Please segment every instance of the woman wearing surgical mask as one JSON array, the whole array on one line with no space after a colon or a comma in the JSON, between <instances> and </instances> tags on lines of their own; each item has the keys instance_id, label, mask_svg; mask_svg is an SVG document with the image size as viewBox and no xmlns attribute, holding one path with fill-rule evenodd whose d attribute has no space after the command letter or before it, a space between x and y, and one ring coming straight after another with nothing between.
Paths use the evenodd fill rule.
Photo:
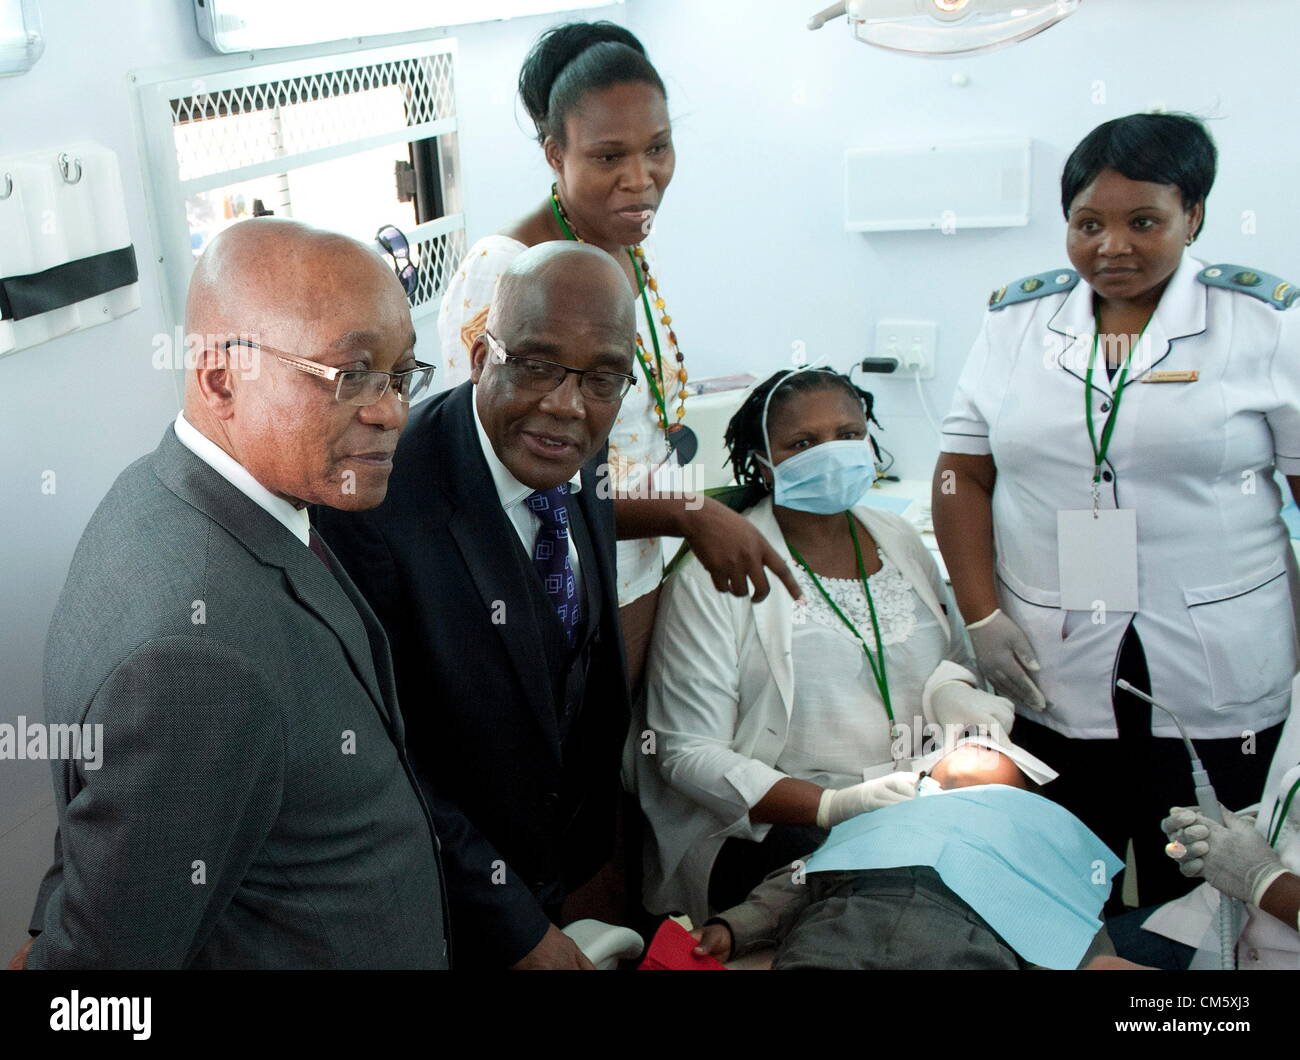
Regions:
<instances>
[{"instance_id":1,"label":"woman wearing surgical mask","mask_svg":"<svg viewBox=\"0 0 1300 1060\"><path fill-rule=\"evenodd\" d=\"M654 834L654 855L647 859L646 906L653 914L683 909L701 924L709 912L736 904L771 870L813 850L831 827L859 813L914 796L917 779L910 760L921 754L925 724L1011 726L1011 703L979 690L959 617L932 557L913 528L897 515L857 504L875 480L874 452L868 433L872 397L830 369L779 372L754 389L728 426L727 441L745 516L795 572L801 599L778 587L762 602L718 593L697 558L688 555L666 582L647 667L647 717L637 757L639 794Z\"/></svg>"},{"instance_id":2,"label":"woman wearing surgical mask","mask_svg":"<svg viewBox=\"0 0 1300 1060\"><path fill-rule=\"evenodd\" d=\"M442 299L438 324L446 386L468 380L470 351L484 329L499 276L523 249L557 239L587 242L608 253L625 272L636 319L636 387L624 397L609 436L608 458L618 536L617 571L620 612L631 684L637 687L653 623L663 569L660 535L685 538L709 570L718 590L767 595L767 571L792 585L790 572L743 519L712 499L689 506L672 483L675 469L690 463L698 446L692 430L687 388L690 325L672 320L672 266L662 271L646 241L674 172L676 158L664 84L638 39L625 28L608 22L558 24L542 34L525 59L519 77L519 93L550 172L531 211L470 247Z\"/></svg>"}]
</instances>

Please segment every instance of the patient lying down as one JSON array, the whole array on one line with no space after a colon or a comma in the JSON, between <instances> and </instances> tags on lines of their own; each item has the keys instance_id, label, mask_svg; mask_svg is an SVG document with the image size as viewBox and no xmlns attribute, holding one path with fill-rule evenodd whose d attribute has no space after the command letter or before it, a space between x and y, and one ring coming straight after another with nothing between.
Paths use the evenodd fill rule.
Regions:
<instances>
[{"instance_id":1,"label":"patient lying down","mask_svg":"<svg viewBox=\"0 0 1300 1060\"><path fill-rule=\"evenodd\" d=\"M768 876L741 904L721 912L696 933L700 950L724 961L775 946L773 969L1003 969L1083 967L1099 955L1114 953L1098 917L1121 863L1075 816L1031 790L1057 774L1018 747L976 736L929 757L931 775L920 783L918 797L853 818L833 829L825 843L807 858Z\"/></svg>"}]
</instances>

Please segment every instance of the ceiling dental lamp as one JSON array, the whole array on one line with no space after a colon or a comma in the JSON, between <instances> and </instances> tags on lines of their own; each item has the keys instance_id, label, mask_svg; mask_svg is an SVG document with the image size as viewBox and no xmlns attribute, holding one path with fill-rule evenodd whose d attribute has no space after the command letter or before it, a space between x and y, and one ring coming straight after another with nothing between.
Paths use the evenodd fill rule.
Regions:
<instances>
[{"instance_id":1,"label":"ceiling dental lamp","mask_svg":"<svg viewBox=\"0 0 1300 1060\"><path fill-rule=\"evenodd\" d=\"M936 58L967 56L1017 42L1043 31L1076 11L1081 0L922 0L845 0L821 11L809 20L808 29L819 29L830 20L846 14L855 36L864 42L897 53Z\"/></svg>"}]
</instances>

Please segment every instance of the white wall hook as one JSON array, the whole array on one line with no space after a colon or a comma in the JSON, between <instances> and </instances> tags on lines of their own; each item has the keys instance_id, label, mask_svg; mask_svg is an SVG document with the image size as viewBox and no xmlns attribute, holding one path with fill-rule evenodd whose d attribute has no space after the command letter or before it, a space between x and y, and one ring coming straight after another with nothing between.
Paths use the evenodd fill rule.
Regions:
<instances>
[{"instance_id":1,"label":"white wall hook","mask_svg":"<svg viewBox=\"0 0 1300 1060\"><path fill-rule=\"evenodd\" d=\"M64 181L69 184L76 184L81 180L83 173L81 159L72 157L65 152L58 155L58 165ZM70 172L75 165L75 176L70 176Z\"/></svg>"}]
</instances>

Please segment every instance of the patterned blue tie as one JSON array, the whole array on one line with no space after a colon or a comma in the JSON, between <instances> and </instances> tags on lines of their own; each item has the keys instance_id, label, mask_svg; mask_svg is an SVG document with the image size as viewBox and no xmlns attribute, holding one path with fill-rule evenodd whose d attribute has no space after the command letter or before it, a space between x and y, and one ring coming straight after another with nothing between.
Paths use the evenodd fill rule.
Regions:
<instances>
[{"instance_id":1,"label":"patterned blue tie","mask_svg":"<svg viewBox=\"0 0 1300 1060\"><path fill-rule=\"evenodd\" d=\"M559 618L569 645L574 645L580 614L575 581L569 558L569 530L566 500L570 484L565 483L547 490L535 492L526 499L527 506L540 519L541 525L536 536L532 557L546 592Z\"/></svg>"}]
</instances>

